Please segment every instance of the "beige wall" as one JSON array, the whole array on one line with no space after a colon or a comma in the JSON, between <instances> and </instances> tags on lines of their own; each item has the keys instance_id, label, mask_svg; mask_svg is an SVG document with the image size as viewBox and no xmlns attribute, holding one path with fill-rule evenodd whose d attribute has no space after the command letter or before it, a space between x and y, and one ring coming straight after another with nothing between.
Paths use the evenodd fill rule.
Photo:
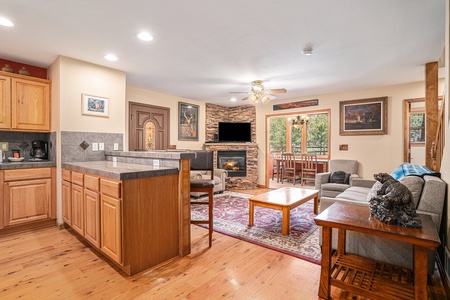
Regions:
<instances>
[{"instance_id":1,"label":"beige wall","mask_svg":"<svg viewBox=\"0 0 450 300\"><path fill-rule=\"evenodd\" d=\"M424 97L425 93L425 89L424 82L413 83L398 85L332 94L316 95L299 99L286 100L280 101L272 101L271 103L257 106L257 142L259 145L259 184L265 185L265 173L266 131L265 116L283 113L298 113L323 109L331 109L331 144L330 149L331 159L355 159L359 161L359 175L365 178L373 178L373 173L384 172L390 173L403 162L403 100L407 99ZM383 96L388 96L388 134L384 135L362 136L339 136L339 101L348 100L380 97ZM308 99L319 99L319 105L301 109L293 109L278 111L273 111L273 104L295 101L307 100ZM348 144L348 151L339 151L339 144ZM439 91L442 91L443 83L441 79Z\"/></svg>"},{"instance_id":2,"label":"beige wall","mask_svg":"<svg viewBox=\"0 0 450 300\"><path fill-rule=\"evenodd\" d=\"M170 108L170 145L177 145L177 149L201 149L205 141L205 103L193 100L160 93L133 87L127 87L126 96L127 103L126 106L127 115L126 130L125 147L128 151L128 132L129 122L128 118L129 102L135 102ZM199 127L199 141L178 141L178 102L185 102L197 105L199 105L199 120L200 118Z\"/></svg>"}]
</instances>

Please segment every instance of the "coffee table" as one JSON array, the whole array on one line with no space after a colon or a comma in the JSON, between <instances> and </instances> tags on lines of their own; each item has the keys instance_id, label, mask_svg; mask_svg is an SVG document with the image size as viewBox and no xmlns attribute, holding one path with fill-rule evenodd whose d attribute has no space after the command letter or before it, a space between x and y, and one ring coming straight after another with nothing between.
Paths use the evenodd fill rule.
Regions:
<instances>
[{"instance_id":1,"label":"coffee table","mask_svg":"<svg viewBox=\"0 0 450 300\"><path fill-rule=\"evenodd\" d=\"M318 195L319 191L317 190L288 187L278 189L253 196L249 200L249 227L253 226L254 222L254 207L258 206L282 211L282 235L289 235L290 223L290 210L314 198L314 213L318 214Z\"/></svg>"},{"instance_id":2,"label":"coffee table","mask_svg":"<svg viewBox=\"0 0 450 300\"><path fill-rule=\"evenodd\" d=\"M322 240L322 257L320 283L318 295L320 299L330 299L330 293L331 285L371 299L428 299L427 290L427 271L428 249L436 249L440 244L439 236L430 215L419 215L422 221L422 228L406 228L401 226L386 224L370 216L370 206L339 203L335 203L315 218L316 224L323 227ZM414 270L410 270L360 256L345 253L345 243L347 230L383 237L412 244L414 248ZM332 228L338 228L338 241L337 250L332 257ZM412 276L415 283L410 282Z\"/></svg>"}]
</instances>

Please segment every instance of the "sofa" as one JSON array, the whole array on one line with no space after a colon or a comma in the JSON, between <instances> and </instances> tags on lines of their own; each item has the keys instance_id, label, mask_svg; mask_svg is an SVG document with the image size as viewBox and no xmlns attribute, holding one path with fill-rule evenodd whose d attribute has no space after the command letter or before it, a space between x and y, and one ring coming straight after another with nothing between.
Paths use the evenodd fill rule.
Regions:
<instances>
[{"instance_id":1,"label":"sofa","mask_svg":"<svg viewBox=\"0 0 450 300\"><path fill-rule=\"evenodd\" d=\"M407 268L413 269L413 245L406 243L392 240L384 238L351 231L347 231L346 248L346 252L396 265ZM436 227L438 234L440 228L445 199L447 184L438 177L426 175L422 177L416 176L407 176L398 180L407 186L413 195L417 213L430 215ZM368 195L374 193L382 184L374 180L360 179L354 179L351 186L334 198L326 197L321 197L319 212L325 211L328 207L337 202L368 206ZM434 273L435 257L435 251L429 251L428 258L428 274L432 275ZM333 228L333 234L332 243L333 249L337 249L337 230ZM320 230L320 244L322 241Z\"/></svg>"},{"instance_id":2,"label":"sofa","mask_svg":"<svg viewBox=\"0 0 450 300\"><path fill-rule=\"evenodd\" d=\"M227 171L223 169L214 169L214 193L219 193L224 191L226 186L226 179L228 175ZM190 178L193 179L199 179L210 180L211 178L210 171L204 171L196 170L194 171L190 171ZM198 192L190 192L191 196L196 197L202 196L207 194L208 193Z\"/></svg>"},{"instance_id":3,"label":"sofa","mask_svg":"<svg viewBox=\"0 0 450 300\"><path fill-rule=\"evenodd\" d=\"M315 189L319 191L319 200L322 196L326 197L333 198L335 197L350 187L353 179L360 177L357 175L358 167L358 161L356 160L335 159L329 161L330 168L329 172L321 173L317 173L315 179ZM333 175L339 171L345 172L349 176L342 183L337 180L333 180Z\"/></svg>"}]
</instances>

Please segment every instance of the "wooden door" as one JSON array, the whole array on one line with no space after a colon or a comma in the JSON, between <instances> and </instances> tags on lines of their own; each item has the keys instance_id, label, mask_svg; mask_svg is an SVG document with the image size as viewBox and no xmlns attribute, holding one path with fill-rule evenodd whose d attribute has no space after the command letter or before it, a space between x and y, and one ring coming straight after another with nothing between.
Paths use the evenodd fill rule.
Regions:
<instances>
[{"instance_id":1,"label":"wooden door","mask_svg":"<svg viewBox=\"0 0 450 300\"><path fill-rule=\"evenodd\" d=\"M11 127L11 92L10 94L11 88L11 79L8 77L4 76L0 76L0 129L10 129Z\"/></svg>"},{"instance_id":2,"label":"wooden door","mask_svg":"<svg viewBox=\"0 0 450 300\"><path fill-rule=\"evenodd\" d=\"M101 195L101 238L100 236L101 243L101 251L117 262L121 263L122 258L121 249L122 238L121 221L121 201L117 199L105 195Z\"/></svg>"},{"instance_id":3,"label":"wooden door","mask_svg":"<svg viewBox=\"0 0 450 300\"><path fill-rule=\"evenodd\" d=\"M84 192L84 201L85 223L85 238L92 243L95 247L100 248L100 196L98 193L85 189Z\"/></svg>"},{"instance_id":4,"label":"wooden door","mask_svg":"<svg viewBox=\"0 0 450 300\"><path fill-rule=\"evenodd\" d=\"M12 112L12 128L25 130L50 131L50 83L38 82L23 79L13 78L12 81L12 87L11 91L12 95L12 102L11 106Z\"/></svg>"},{"instance_id":5,"label":"wooden door","mask_svg":"<svg viewBox=\"0 0 450 300\"><path fill-rule=\"evenodd\" d=\"M80 186L72 183L72 218L72 228L80 234L84 236L84 224L83 193L83 187Z\"/></svg>"},{"instance_id":6,"label":"wooden door","mask_svg":"<svg viewBox=\"0 0 450 300\"><path fill-rule=\"evenodd\" d=\"M51 179L37 179L35 180L13 181L5 183L4 196L5 194L5 226L16 225L38 220L50 218L51 190Z\"/></svg>"},{"instance_id":7,"label":"wooden door","mask_svg":"<svg viewBox=\"0 0 450 300\"><path fill-rule=\"evenodd\" d=\"M169 148L170 136L170 108L149 105L138 103L130 102L129 111L129 151L144 150L163 150Z\"/></svg>"},{"instance_id":8,"label":"wooden door","mask_svg":"<svg viewBox=\"0 0 450 300\"><path fill-rule=\"evenodd\" d=\"M72 226L72 207L71 194L72 196L71 187L71 183L67 181L63 180L62 183L62 216L63 220L67 225Z\"/></svg>"}]
</instances>

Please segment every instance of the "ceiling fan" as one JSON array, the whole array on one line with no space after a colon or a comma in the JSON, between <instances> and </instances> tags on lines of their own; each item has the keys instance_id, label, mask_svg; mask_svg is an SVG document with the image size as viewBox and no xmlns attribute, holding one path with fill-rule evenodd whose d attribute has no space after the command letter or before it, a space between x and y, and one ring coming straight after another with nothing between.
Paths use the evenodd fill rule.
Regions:
<instances>
[{"instance_id":1,"label":"ceiling fan","mask_svg":"<svg viewBox=\"0 0 450 300\"><path fill-rule=\"evenodd\" d=\"M271 99L275 99L276 97L272 95L274 94L285 93L288 91L284 88L265 90L261 80L256 80L252 82L251 92L247 94L251 94L241 100L249 100L254 104L256 104L260 102L265 103ZM248 92L229 92L232 93L246 93Z\"/></svg>"}]
</instances>

